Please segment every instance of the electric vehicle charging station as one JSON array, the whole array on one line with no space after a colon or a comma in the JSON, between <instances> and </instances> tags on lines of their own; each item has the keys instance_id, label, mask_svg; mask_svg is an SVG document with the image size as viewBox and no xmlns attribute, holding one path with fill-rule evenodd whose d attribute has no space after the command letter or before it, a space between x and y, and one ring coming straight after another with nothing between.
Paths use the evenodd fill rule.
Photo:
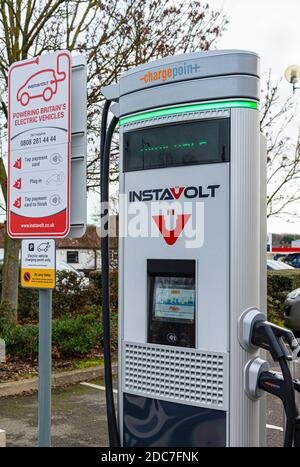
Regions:
<instances>
[{"instance_id":1,"label":"electric vehicle charging station","mask_svg":"<svg viewBox=\"0 0 300 467\"><path fill-rule=\"evenodd\" d=\"M273 342L267 347L256 335L256 328L266 322L266 247L265 172L266 148L259 129L259 59L256 53L232 50L194 53L157 60L124 73L117 84L104 88L103 93L107 100L103 113L101 137L101 182L102 204L108 200L108 161L112 134L119 120L120 138L120 193L122 201L120 208L119 279L119 375L118 424L115 417L112 391L109 346L108 238L104 235L107 225L103 225L102 253L103 313L106 336L105 354L109 433L112 444L127 447L148 446L258 446L263 444L265 427L264 410L260 400L259 378L263 373L269 376L267 363L259 357L259 346L272 351ZM143 210L149 231L133 236L130 227L137 212ZM274 338L275 344L287 337L292 350L297 350L290 333L283 335L279 331ZM115 115L106 132L108 108ZM107 216L107 206L103 205L102 216Z\"/></svg>"}]
</instances>

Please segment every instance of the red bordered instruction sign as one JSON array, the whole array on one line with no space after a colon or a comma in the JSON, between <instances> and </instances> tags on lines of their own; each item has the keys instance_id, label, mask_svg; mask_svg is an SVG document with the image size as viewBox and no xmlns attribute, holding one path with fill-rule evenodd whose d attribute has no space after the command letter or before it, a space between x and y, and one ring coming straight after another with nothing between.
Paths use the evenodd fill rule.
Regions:
<instances>
[{"instance_id":1,"label":"red bordered instruction sign","mask_svg":"<svg viewBox=\"0 0 300 467\"><path fill-rule=\"evenodd\" d=\"M10 68L9 73L8 98L9 102L8 135L8 232L11 237L20 238L46 237L50 238L63 237L68 234L70 227L70 154L71 132L71 57L69 51L61 51L45 55L15 63Z\"/></svg>"}]
</instances>

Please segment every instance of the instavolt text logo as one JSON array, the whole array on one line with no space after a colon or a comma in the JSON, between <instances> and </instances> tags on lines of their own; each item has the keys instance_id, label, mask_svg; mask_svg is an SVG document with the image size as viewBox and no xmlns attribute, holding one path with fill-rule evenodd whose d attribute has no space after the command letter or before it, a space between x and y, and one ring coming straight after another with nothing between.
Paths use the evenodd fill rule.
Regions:
<instances>
[{"instance_id":1,"label":"instavolt text logo","mask_svg":"<svg viewBox=\"0 0 300 467\"><path fill-rule=\"evenodd\" d=\"M184 248L199 248L203 246L204 242L205 210L205 200L216 198L219 194L220 184L210 184L203 186L174 186L131 190L126 194L120 195L119 200L119 236L134 238L156 238L167 247L172 247L178 243L179 239L184 242ZM112 212L109 205L101 205L101 224L100 235L105 237L108 233L108 212ZM109 236L117 236L117 224L110 223Z\"/></svg>"},{"instance_id":2,"label":"instavolt text logo","mask_svg":"<svg viewBox=\"0 0 300 467\"><path fill-rule=\"evenodd\" d=\"M179 77L184 77L196 74L200 71L201 68L199 64L195 62L193 63L187 63L185 62L180 65L172 65L165 67L160 68L155 71L147 71L143 76L138 79L142 80L145 84L149 84L155 82L160 81L164 82L169 80L173 80Z\"/></svg>"}]
</instances>

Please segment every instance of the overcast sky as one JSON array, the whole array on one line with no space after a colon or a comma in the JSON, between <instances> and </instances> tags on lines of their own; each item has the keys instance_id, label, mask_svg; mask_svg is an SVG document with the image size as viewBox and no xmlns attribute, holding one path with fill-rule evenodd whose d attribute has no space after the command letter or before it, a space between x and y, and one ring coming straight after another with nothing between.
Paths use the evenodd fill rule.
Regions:
<instances>
[{"instance_id":1,"label":"overcast sky","mask_svg":"<svg viewBox=\"0 0 300 467\"><path fill-rule=\"evenodd\" d=\"M287 65L294 63L300 63L299 32L300 4L300 0L208 0L209 5L216 9L222 8L227 15L230 22L228 26L228 30L218 42L218 48L238 48L252 50L258 52L261 58L261 64L262 72L266 72L270 67L278 77L283 75ZM287 82L287 88L290 88Z\"/></svg>"},{"instance_id":2,"label":"overcast sky","mask_svg":"<svg viewBox=\"0 0 300 467\"><path fill-rule=\"evenodd\" d=\"M217 48L222 49L233 48L257 51L261 58L261 77L265 77L271 67L275 79L282 77L287 66L293 64L300 64L300 43L299 39L300 31L299 25L300 13L300 0L208 0L209 5L216 9L222 8L229 19L228 30L218 42ZM300 233L300 221L291 223L280 219L271 219L268 225L269 232L295 232ZM291 85L283 79L281 90L283 97L291 94ZM297 133L297 125L291 128L291 136L295 138ZM300 104L300 89L295 96Z\"/></svg>"}]
</instances>

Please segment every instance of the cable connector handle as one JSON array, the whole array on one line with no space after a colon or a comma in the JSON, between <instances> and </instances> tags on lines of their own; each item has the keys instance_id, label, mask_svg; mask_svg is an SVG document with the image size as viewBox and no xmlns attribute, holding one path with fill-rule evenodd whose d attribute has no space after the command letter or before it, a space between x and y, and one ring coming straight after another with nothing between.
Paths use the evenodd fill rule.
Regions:
<instances>
[{"instance_id":1,"label":"cable connector handle","mask_svg":"<svg viewBox=\"0 0 300 467\"><path fill-rule=\"evenodd\" d=\"M244 369L244 389L249 399L254 400L258 400L263 394L263 392L259 385L259 381L262 374L269 371L269 363L265 360L261 359L260 357L256 357L248 361Z\"/></svg>"},{"instance_id":2,"label":"cable connector handle","mask_svg":"<svg viewBox=\"0 0 300 467\"><path fill-rule=\"evenodd\" d=\"M240 344L246 351L253 352L260 348L264 349L270 352L274 360L277 361L282 357L288 360L297 359L300 355L300 346L292 331L281 327L267 321L265 315L256 308L253 307L246 310L241 316L238 323L238 336ZM287 345L291 352L288 351Z\"/></svg>"},{"instance_id":3,"label":"cable connector handle","mask_svg":"<svg viewBox=\"0 0 300 467\"><path fill-rule=\"evenodd\" d=\"M252 341L253 329L256 322L262 322L266 320L266 316L256 307L252 307L245 310L241 315L238 321L238 337L240 345L248 352L253 352L257 351L259 347L255 345Z\"/></svg>"}]
</instances>

